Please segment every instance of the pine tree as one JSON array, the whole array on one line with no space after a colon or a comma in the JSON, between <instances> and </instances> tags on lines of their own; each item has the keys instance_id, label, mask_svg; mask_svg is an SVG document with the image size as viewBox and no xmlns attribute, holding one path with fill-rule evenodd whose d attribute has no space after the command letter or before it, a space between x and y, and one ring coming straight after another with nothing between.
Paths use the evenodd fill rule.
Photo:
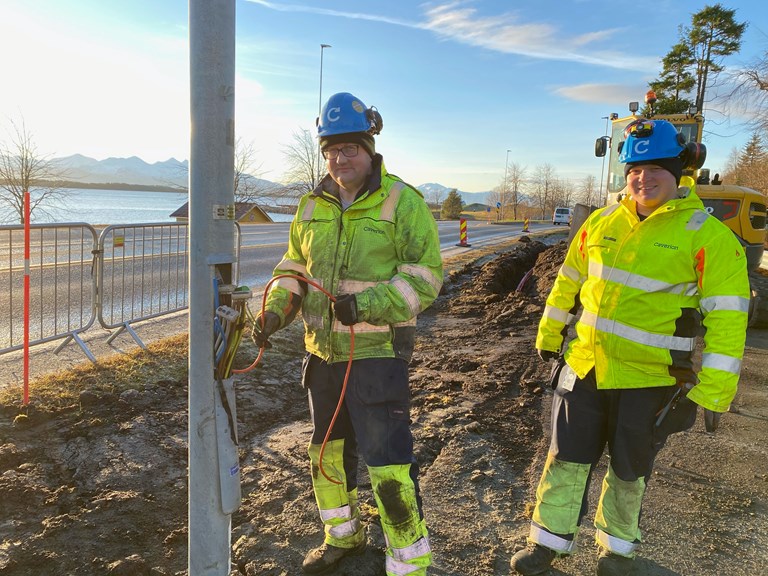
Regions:
<instances>
[{"instance_id":1,"label":"pine tree","mask_svg":"<svg viewBox=\"0 0 768 576\"><path fill-rule=\"evenodd\" d=\"M441 219L454 220L459 218L463 207L463 202L459 194L456 189L452 189L448 194L445 200L443 201L441 209Z\"/></svg>"},{"instance_id":2,"label":"pine tree","mask_svg":"<svg viewBox=\"0 0 768 576\"><path fill-rule=\"evenodd\" d=\"M650 83L651 89L655 91L658 99L655 109L656 114L673 114L686 112L692 104L691 100L685 97L695 85L696 81L691 72L691 68L694 63L693 55L689 46L681 42L674 46L668 54L662 60L663 69L659 79ZM649 110L643 112L648 115Z\"/></svg>"},{"instance_id":3,"label":"pine tree","mask_svg":"<svg viewBox=\"0 0 768 576\"><path fill-rule=\"evenodd\" d=\"M660 77L648 85L657 92L658 101L655 107L656 113L676 113L685 112L692 103L700 113L703 110L707 87L714 84L718 75L723 69L722 61L726 56L738 53L741 47L741 38L748 24L735 22L736 11L727 9L718 3L712 6L706 6L692 16L690 27L681 26L679 30L679 41L662 60L663 68Z\"/></svg>"}]
</instances>

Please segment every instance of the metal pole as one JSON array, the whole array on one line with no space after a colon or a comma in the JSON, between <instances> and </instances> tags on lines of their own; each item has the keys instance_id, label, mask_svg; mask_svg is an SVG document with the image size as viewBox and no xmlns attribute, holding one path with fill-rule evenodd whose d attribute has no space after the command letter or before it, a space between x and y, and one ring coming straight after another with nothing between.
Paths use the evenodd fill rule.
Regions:
<instances>
[{"instance_id":1,"label":"metal pole","mask_svg":"<svg viewBox=\"0 0 768 576\"><path fill-rule=\"evenodd\" d=\"M507 182L508 162L509 153L512 150L508 149L506 151L505 170L504 181L501 198L501 211L500 209L501 215L500 215L502 222L504 218L505 200L505 196L507 189Z\"/></svg>"},{"instance_id":2,"label":"metal pole","mask_svg":"<svg viewBox=\"0 0 768 576\"><path fill-rule=\"evenodd\" d=\"M228 576L230 569L231 516L223 511L216 426L213 338L214 297L213 282L217 274L225 284L231 282L231 268L236 259L234 236L234 158L235 136L234 117L235 45L235 0L189 0L190 51L190 85L191 141L189 179L190 200L189 325L189 457L188 544L189 576Z\"/></svg>"},{"instance_id":3,"label":"metal pole","mask_svg":"<svg viewBox=\"0 0 768 576\"><path fill-rule=\"evenodd\" d=\"M29 405L29 377L30 357L29 353L30 341L30 264L31 202L29 189L25 188L23 192L24 236L24 268L23 291L24 306L23 313L23 328L24 330L23 339L23 405Z\"/></svg>"},{"instance_id":4,"label":"metal pole","mask_svg":"<svg viewBox=\"0 0 768 576\"><path fill-rule=\"evenodd\" d=\"M332 47L331 45L327 44L321 44L320 74L319 85L319 94L318 115L318 119L321 114L322 108L322 92L323 70L323 55L324 49ZM318 161L317 165L317 169L318 181L321 177L321 164L322 162L321 157L320 144L318 139L318 152L317 157Z\"/></svg>"}]
</instances>

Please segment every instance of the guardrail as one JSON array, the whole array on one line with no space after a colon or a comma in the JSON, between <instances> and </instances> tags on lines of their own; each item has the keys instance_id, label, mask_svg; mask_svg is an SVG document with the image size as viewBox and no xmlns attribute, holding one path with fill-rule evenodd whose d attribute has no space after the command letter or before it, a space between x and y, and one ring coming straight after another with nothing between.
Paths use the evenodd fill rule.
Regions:
<instances>
[{"instance_id":1,"label":"guardrail","mask_svg":"<svg viewBox=\"0 0 768 576\"><path fill-rule=\"evenodd\" d=\"M75 341L91 361L97 361L79 335L98 321L101 326L112 331L108 344L125 331L144 349L144 344L130 324L183 310L188 307L188 223L169 223L114 225L104 228L99 235L94 227L85 223L39 224L31 226L30 283L32 287L30 307L30 346L64 338L54 352L58 352L71 341ZM23 307L24 247L23 226L0 226L0 354L23 348ZM240 226L234 222L236 261L232 271L235 282L239 281Z\"/></svg>"}]
</instances>

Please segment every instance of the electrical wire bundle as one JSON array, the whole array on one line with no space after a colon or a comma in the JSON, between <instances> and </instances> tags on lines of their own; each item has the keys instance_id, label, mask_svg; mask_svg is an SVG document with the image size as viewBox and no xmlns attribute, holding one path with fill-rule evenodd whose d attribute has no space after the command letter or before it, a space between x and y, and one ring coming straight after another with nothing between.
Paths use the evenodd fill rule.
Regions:
<instances>
[{"instance_id":1,"label":"electrical wire bundle","mask_svg":"<svg viewBox=\"0 0 768 576\"><path fill-rule=\"evenodd\" d=\"M248 301L252 295L251 291L247 286L219 285L218 281L214 280L214 290L216 311L214 318L214 360L218 378L227 379L232 375L232 365L242 338L242 334L248 321L253 322L253 317L247 305ZM220 304L220 296L226 296L232 305Z\"/></svg>"}]
</instances>

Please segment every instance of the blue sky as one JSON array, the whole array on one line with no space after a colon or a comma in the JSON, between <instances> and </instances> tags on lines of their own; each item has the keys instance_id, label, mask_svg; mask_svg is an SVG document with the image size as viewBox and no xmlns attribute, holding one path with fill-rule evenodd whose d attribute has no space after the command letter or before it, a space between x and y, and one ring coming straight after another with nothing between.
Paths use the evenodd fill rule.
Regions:
<instances>
[{"instance_id":1,"label":"blue sky","mask_svg":"<svg viewBox=\"0 0 768 576\"><path fill-rule=\"evenodd\" d=\"M472 193L490 190L502 183L506 158L532 171L548 162L562 178L577 182L592 173L599 181L602 160L593 156L594 139L605 132L605 116L614 111L626 116L629 100L642 100L649 81L659 76L661 59L678 40L678 28L707 3L677 0L635 1L628 17L614 0L440 1L237 0L236 133L258 152L262 177L279 182L284 172L282 151L297 131L313 128L319 105L321 43L332 45L323 51L323 100L335 92L350 91L382 114L385 126L376 143L389 170L416 186L431 181ZM0 36L3 81L0 90L0 140L7 140L7 121L23 118L41 154L57 157L78 153L97 158L138 156L149 162L189 157L188 2L181 0L3 0ZM768 12L758 0L722 1L724 7L737 10L737 20L748 22L741 53L724 62L732 67L746 64L768 50ZM750 134L740 117L725 118L714 109L706 114L708 163L714 172L722 169L733 147L741 147Z\"/></svg>"}]
</instances>

